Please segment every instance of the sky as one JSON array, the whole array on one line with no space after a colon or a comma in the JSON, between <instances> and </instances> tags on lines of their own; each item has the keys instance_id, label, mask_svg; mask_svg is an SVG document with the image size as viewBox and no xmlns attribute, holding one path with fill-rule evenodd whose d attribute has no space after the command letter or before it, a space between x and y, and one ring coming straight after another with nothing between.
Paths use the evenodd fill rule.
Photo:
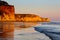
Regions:
<instances>
[{"instance_id":1,"label":"sky","mask_svg":"<svg viewBox=\"0 0 60 40\"><path fill-rule=\"evenodd\" d=\"M21 14L25 14L29 13L30 14L34 14L38 15L42 17L49 18L53 21L60 21L60 0L4 0L7 1L10 5L14 5L15 9L15 13L18 14L18 13Z\"/></svg>"}]
</instances>

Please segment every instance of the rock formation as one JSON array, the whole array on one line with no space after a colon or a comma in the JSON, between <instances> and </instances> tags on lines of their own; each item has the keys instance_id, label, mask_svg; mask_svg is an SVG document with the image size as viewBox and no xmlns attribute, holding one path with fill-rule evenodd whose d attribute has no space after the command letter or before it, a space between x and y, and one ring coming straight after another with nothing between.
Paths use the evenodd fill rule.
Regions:
<instances>
[{"instance_id":1,"label":"rock formation","mask_svg":"<svg viewBox=\"0 0 60 40\"><path fill-rule=\"evenodd\" d=\"M48 22L51 21L47 18L43 18L37 15L31 14L15 14L15 17L16 21L28 22Z\"/></svg>"},{"instance_id":2,"label":"rock formation","mask_svg":"<svg viewBox=\"0 0 60 40\"><path fill-rule=\"evenodd\" d=\"M8 3L4 1L0 1L0 21L14 21L14 6L13 5L9 5Z\"/></svg>"},{"instance_id":3,"label":"rock formation","mask_svg":"<svg viewBox=\"0 0 60 40\"><path fill-rule=\"evenodd\" d=\"M47 18L43 18L37 15L31 14L13 14L15 13L14 8L14 6L13 5L9 5L8 3L4 1L0 1L0 21L16 21L29 22L46 22L51 21Z\"/></svg>"},{"instance_id":4,"label":"rock formation","mask_svg":"<svg viewBox=\"0 0 60 40\"><path fill-rule=\"evenodd\" d=\"M0 20L3 21L13 21L14 19L14 6L10 5L8 6L0 6Z\"/></svg>"}]
</instances>

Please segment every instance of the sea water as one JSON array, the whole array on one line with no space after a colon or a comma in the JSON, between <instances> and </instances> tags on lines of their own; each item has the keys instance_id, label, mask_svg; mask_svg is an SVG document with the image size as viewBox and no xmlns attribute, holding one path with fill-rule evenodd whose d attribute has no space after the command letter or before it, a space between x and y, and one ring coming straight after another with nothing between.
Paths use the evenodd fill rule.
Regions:
<instances>
[{"instance_id":1,"label":"sea water","mask_svg":"<svg viewBox=\"0 0 60 40\"><path fill-rule=\"evenodd\" d=\"M60 40L60 22L43 22L43 23L39 22L37 24L36 22L12 22L12 24L10 24L9 22L3 23L2 24L0 23L0 27L8 27L8 29L5 30L12 29L12 28L9 28L13 26L14 27L14 31L11 31L11 32L6 32L6 35L3 35L5 38L2 38L0 37L0 40L4 39L3 40L52 40L53 37L53 40L57 40L57 39ZM11 38L8 38L11 35L12 37ZM36 26L38 30L35 29ZM50 35L52 38L50 38ZM9 33L10 35L8 35ZM8 36L6 36L7 34ZM1 26L4 25L4 26ZM48 34L48 35L45 35ZM38 28L39 28L39 29ZM5 34L5 33L4 33ZM0 35L1 36L1 35ZM12 39L11 39L12 38Z\"/></svg>"},{"instance_id":2,"label":"sea water","mask_svg":"<svg viewBox=\"0 0 60 40\"><path fill-rule=\"evenodd\" d=\"M41 23L40 27L39 25L35 27L34 27L36 31L41 32L39 33L43 33L47 36L52 40L60 40L60 22L47 22L49 23L45 22L47 23Z\"/></svg>"},{"instance_id":3,"label":"sea water","mask_svg":"<svg viewBox=\"0 0 60 40\"><path fill-rule=\"evenodd\" d=\"M17 25L16 24L15 22L15 25L17 26L18 26L18 27L17 29L16 27L15 29L14 36L14 40L52 40L44 34L42 33L38 33L40 32L35 31L34 27L38 25L39 24L41 24L38 22L39 23L33 22L22 22L24 23L20 22L19 24L19 22L16 23L18 24L20 25ZM28 28L22 28L18 28L20 27L22 26L22 25L26 26L28 26ZM22 24L21 26L20 24L21 24ZM40 25L39 25L39 26L40 26Z\"/></svg>"}]
</instances>

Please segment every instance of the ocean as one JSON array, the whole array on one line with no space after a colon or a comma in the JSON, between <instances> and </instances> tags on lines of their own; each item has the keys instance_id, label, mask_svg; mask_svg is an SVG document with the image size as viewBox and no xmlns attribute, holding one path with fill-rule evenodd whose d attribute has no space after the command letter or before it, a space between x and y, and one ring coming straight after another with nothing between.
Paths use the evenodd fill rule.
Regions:
<instances>
[{"instance_id":1,"label":"ocean","mask_svg":"<svg viewBox=\"0 0 60 40\"><path fill-rule=\"evenodd\" d=\"M60 22L3 22L3 23L0 22L0 34L2 34L2 35L0 35L0 40L60 40ZM3 27L3 29L5 29L2 31L2 27ZM4 27L6 27L4 28ZM4 31L4 30L6 30ZM6 34L4 35L4 34ZM12 30L12 31L11 31ZM2 32L1 31L2 31ZM2 36L3 36L3 37Z\"/></svg>"},{"instance_id":2,"label":"ocean","mask_svg":"<svg viewBox=\"0 0 60 40\"><path fill-rule=\"evenodd\" d=\"M36 31L41 32L39 33L43 33L47 36L52 40L60 40L60 22L48 22L44 23L41 23L40 27L39 25L35 27L34 27Z\"/></svg>"}]
</instances>

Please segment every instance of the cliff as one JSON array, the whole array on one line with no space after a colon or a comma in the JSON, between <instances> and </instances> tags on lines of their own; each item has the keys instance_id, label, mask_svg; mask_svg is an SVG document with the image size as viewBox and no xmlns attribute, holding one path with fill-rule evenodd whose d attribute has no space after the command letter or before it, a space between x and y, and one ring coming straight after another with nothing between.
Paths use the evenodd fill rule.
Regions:
<instances>
[{"instance_id":1,"label":"cliff","mask_svg":"<svg viewBox=\"0 0 60 40\"><path fill-rule=\"evenodd\" d=\"M13 10L15 10L13 5L4 5L0 6L0 21L14 21L27 22L47 22L51 21L47 18L43 18L37 15L33 14L15 14L15 11Z\"/></svg>"},{"instance_id":2,"label":"cliff","mask_svg":"<svg viewBox=\"0 0 60 40\"><path fill-rule=\"evenodd\" d=\"M37 15L31 14L15 14L15 17L16 21L28 22L48 22L51 21L47 18L43 18Z\"/></svg>"},{"instance_id":3,"label":"cliff","mask_svg":"<svg viewBox=\"0 0 60 40\"><path fill-rule=\"evenodd\" d=\"M12 5L3 5L1 6L0 7L0 21L13 21L14 19L14 6Z\"/></svg>"},{"instance_id":4,"label":"cliff","mask_svg":"<svg viewBox=\"0 0 60 40\"><path fill-rule=\"evenodd\" d=\"M51 21L47 18L43 18L37 15L31 14L15 14L15 10L13 5L9 5L8 3L4 1L0 1L0 21L14 21L27 22L47 22Z\"/></svg>"}]
</instances>

